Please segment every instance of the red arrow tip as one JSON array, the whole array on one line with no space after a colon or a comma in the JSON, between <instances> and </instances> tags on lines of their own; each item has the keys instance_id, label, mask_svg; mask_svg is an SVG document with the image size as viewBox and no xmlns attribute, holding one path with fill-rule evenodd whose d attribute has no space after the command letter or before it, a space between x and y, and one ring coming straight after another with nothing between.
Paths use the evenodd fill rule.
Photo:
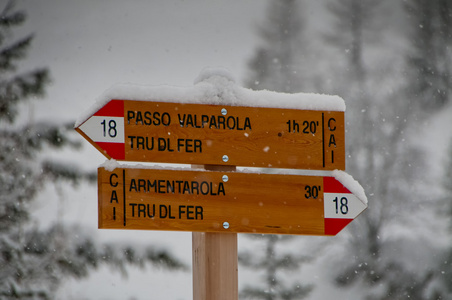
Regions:
<instances>
[{"instance_id":1,"label":"red arrow tip","mask_svg":"<svg viewBox=\"0 0 452 300\"><path fill-rule=\"evenodd\" d=\"M333 177L324 177L324 193L351 193L345 186Z\"/></svg>"},{"instance_id":2,"label":"red arrow tip","mask_svg":"<svg viewBox=\"0 0 452 300\"><path fill-rule=\"evenodd\" d=\"M124 117L124 101L122 100L112 100L109 102L95 113L94 116L100 116L119 117Z\"/></svg>"},{"instance_id":3,"label":"red arrow tip","mask_svg":"<svg viewBox=\"0 0 452 300\"><path fill-rule=\"evenodd\" d=\"M325 235L336 235L344 228L350 223L354 220L352 219L343 219L336 218L338 219L330 218L325 218L324 221L325 231Z\"/></svg>"},{"instance_id":4,"label":"red arrow tip","mask_svg":"<svg viewBox=\"0 0 452 300\"><path fill-rule=\"evenodd\" d=\"M108 158L113 158L117 160L124 160L125 158L125 150L124 143L120 143L100 142L96 142L96 144L110 157Z\"/></svg>"}]
</instances>

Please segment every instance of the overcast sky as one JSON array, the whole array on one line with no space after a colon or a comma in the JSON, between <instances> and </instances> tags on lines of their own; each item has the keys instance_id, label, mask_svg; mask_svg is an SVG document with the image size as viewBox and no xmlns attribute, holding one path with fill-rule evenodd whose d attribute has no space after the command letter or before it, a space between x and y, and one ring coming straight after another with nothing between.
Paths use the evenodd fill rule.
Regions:
<instances>
[{"instance_id":1,"label":"overcast sky","mask_svg":"<svg viewBox=\"0 0 452 300\"><path fill-rule=\"evenodd\" d=\"M76 113L82 111L94 101L97 96L115 83L127 82L157 85L163 84L179 86L189 86L203 68L220 66L229 69L239 81L244 78L247 60L252 54L256 43L255 26L264 15L266 1L259 0L237 1L181 1L155 0L151 1L81 0L76 1L68 0L19 0L18 4L28 12L29 18L23 29L24 34L33 31L36 35L27 63L33 62L35 66L48 66L51 72L53 83L48 89L47 103L62 113L61 117L76 118ZM41 110L36 109L38 115L42 114Z\"/></svg>"}]
</instances>

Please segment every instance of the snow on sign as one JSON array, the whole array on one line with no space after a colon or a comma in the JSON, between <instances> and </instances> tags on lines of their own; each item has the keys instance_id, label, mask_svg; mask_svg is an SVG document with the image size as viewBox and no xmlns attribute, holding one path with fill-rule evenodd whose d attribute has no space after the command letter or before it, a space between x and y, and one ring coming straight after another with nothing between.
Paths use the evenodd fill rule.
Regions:
<instances>
[{"instance_id":1,"label":"snow on sign","mask_svg":"<svg viewBox=\"0 0 452 300\"><path fill-rule=\"evenodd\" d=\"M181 169L124 168L116 164L114 167L107 166L98 168L99 212L99 228L118 229L168 230L185 231L278 234L335 235L367 208L367 199L360 185L343 171L333 171L331 177L269 174L237 172L227 172Z\"/></svg>"},{"instance_id":2,"label":"snow on sign","mask_svg":"<svg viewBox=\"0 0 452 300\"><path fill-rule=\"evenodd\" d=\"M255 107L149 101L138 101L112 99L75 129L80 133L108 158L126 161L227 165L244 166L328 170L345 169L344 116L344 111L305 110L281 108Z\"/></svg>"}]
</instances>

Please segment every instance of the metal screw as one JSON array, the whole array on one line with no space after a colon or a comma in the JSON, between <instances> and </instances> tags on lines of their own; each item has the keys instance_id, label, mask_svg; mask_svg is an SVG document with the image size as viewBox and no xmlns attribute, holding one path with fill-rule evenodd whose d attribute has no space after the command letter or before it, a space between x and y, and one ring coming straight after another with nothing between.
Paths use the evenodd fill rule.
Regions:
<instances>
[{"instance_id":1,"label":"metal screw","mask_svg":"<svg viewBox=\"0 0 452 300\"><path fill-rule=\"evenodd\" d=\"M228 176L227 175L223 175L222 180L224 181L222 182L227 182L228 180Z\"/></svg>"},{"instance_id":2,"label":"metal screw","mask_svg":"<svg viewBox=\"0 0 452 300\"><path fill-rule=\"evenodd\" d=\"M223 155L222 159L223 161L224 162L228 162L229 159L227 155Z\"/></svg>"},{"instance_id":3,"label":"metal screw","mask_svg":"<svg viewBox=\"0 0 452 300\"><path fill-rule=\"evenodd\" d=\"M228 229L229 227L229 223L228 222L224 222L223 225L224 229Z\"/></svg>"},{"instance_id":4,"label":"metal screw","mask_svg":"<svg viewBox=\"0 0 452 300\"><path fill-rule=\"evenodd\" d=\"M224 108L222 108L221 111L222 115L226 115L227 114L227 110Z\"/></svg>"}]
</instances>

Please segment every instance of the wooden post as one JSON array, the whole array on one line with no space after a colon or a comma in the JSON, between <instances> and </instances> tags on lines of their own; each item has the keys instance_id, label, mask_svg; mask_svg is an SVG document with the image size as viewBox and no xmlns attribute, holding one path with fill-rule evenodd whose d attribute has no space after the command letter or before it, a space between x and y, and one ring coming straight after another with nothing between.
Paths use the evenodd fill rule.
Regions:
<instances>
[{"instance_id":1,"label":"wooden post","mask_svg":"<svg viewBox=\"0 0 452 300\"><path fill-rule=\"evenodd\" d=\"M238 300L238 272L237 233L216 233L192 232L193 292L193 300ZM224 171L233 171L237 168L234 166L198 165L193 165L192 168L203 168L207 170Z\"/></svg>"}]
</instances>

